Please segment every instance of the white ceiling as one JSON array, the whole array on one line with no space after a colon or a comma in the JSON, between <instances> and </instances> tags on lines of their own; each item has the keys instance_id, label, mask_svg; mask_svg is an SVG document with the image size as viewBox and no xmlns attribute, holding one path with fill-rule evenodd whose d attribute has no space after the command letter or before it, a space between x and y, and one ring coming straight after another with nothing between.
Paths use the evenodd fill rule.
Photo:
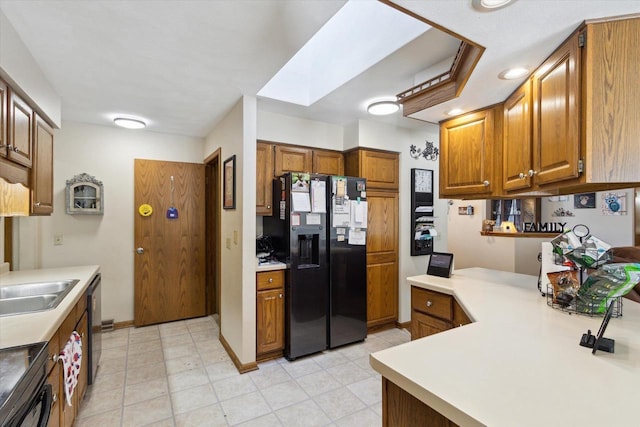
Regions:
<instances>
[{"instance_id":1,"label":"white ceiling","mask_svg":"<svg viewBox=\"0 0 640 427\"><path fill-rule=\"evenodd\" d=\"M11 22L61 98L63 120L109 125L114 115L120 113L143 117L148 121L150 131L205 137L242 95L254 96L271 78L343 4L343 0L32 0L0 0L0 8ZM535 68L585 19L640 12L640 0L516 0L511 6L492 12L479 12L471 7L471 0L397 0L398 4L487 48L460 98L424 111L419 118L436 123L446 117L443 113L456 105L467 111L504 100L521 82L498 80L497 75L507 67L519 65ZM416 74L449 58L457 48L457 40L436 30L430 30L308 108L264 98L258 98L259 109L344 125L363 118L374 119L363 110L370 100L388 99L419 82L414 80ZM397 116L376 119L408 127L421 126L421 121Z\"/></svg>"}]
</instances>

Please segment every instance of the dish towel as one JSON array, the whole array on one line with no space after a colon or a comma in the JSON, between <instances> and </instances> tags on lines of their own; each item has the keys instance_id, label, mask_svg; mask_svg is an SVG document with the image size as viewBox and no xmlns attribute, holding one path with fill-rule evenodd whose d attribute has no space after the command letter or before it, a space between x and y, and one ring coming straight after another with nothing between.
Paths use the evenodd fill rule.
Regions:
<instances>
[{"instance_id":1,"label":"dish towel","mask_svg":"<svg viewBox=\"0 0 640 427\"><path fill-rule=\"evenodd\" d=\"M82 359L82 345L81 338L77 331L73 331L64 348L60 354L60 359L63 364L64 386L67 405L72 406L71 399L72 396L78 381Z\"/></svg>"}]
</instances>

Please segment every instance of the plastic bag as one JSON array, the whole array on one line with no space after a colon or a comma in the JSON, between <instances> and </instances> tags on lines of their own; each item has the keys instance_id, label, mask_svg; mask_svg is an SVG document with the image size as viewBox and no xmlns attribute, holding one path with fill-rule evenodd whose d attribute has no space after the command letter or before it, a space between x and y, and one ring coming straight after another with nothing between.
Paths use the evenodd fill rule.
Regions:
<instances>
[{"instance_id":1,"label":"plastic bag","mask_svg":"<svg viewBox=\"0 0 640 427\"><path fill-rule=\"evenodd\" d=\"M612 264L605 264L598 270L589 275L579 290L576 299L576 310L581 313L600 314L605 312L610 300L617 297L623 296L633 289L640 281L640 263L616 263Z\"/></svg>"}]
</instances>

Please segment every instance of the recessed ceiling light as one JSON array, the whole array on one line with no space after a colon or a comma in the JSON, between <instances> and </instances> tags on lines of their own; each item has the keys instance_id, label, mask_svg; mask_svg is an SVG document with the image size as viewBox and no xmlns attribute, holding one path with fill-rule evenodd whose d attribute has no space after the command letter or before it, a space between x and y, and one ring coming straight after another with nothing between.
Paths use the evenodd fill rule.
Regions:
<instances>
[{"instance_id":1,"label":"recessed ceiling light","mask_svg":"<svg viewBox=\"0 0 640 427\"><path fill-rule=\"evenodd\" d=\"M472 0L472 6L477 10L482 11L486 11L495 10L506 6L511 3L515 2L515 0Z\"/></svg>"},{"instance_id":2,"label":"recessed ceiling light","mask_svg":"<svg viewBox=\"0 0 640 427\"><path fill-rule=\"evenodd\" d=\"M137 119L119 117L114 119L114 124L121 127L129 129L141 129L146 127L146 123L144 121Z\"/></svg>"},{"instance_id":3,"label":"recessed ceiling light","mask_svg":"<svg viewBox=\"0 0 640 427\"><path fill-rule=\"evenodd\" d=\"M463 110L459 108L455 108L445 113L450 116L455 116L460 114L463 113Z\"/></svg>"},{"instance_id":4,"label":"recessed ceiling light","mask_svg":"<svg viewBox=\"0 0 640 427\"><path fill-rule=\"evenodd\" d=\"M397 112L400 108L399 104L394 101L378 101L380 102L375 102L369 105L367 108L368 113L375 115L388 115Z\"/></svg>"},{"instance_id":5,"label":"recessed ceiling light","mask_svg":"<svg viewBox=\"0 0 640 427\"><path fill-rule=\"evenodd\" d=\"M509 80L513 79L517 79L521 77L523 77L529 73L529 70L525 68L521 67L517 67L509 69L508 69L504 71L499 74L499 78Z\"/></svg>"}]
</instances>

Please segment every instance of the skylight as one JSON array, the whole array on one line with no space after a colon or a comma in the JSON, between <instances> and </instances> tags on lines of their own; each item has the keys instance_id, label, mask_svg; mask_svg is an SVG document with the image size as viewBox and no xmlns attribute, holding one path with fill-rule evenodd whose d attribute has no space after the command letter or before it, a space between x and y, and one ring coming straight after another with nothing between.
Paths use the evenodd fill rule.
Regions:
<instances>
[{"instance_id":1,"label":"skylight","mask_svg":"<svg viewBox=\"0 0 640 427\"><path fill-rule=\"evenodd\" d=\"M260 96L305 106L311 105L425 32L431 27L424 23L378 1L350 0L314 35L258 93Z\"/></svg>"}]
</instances>

